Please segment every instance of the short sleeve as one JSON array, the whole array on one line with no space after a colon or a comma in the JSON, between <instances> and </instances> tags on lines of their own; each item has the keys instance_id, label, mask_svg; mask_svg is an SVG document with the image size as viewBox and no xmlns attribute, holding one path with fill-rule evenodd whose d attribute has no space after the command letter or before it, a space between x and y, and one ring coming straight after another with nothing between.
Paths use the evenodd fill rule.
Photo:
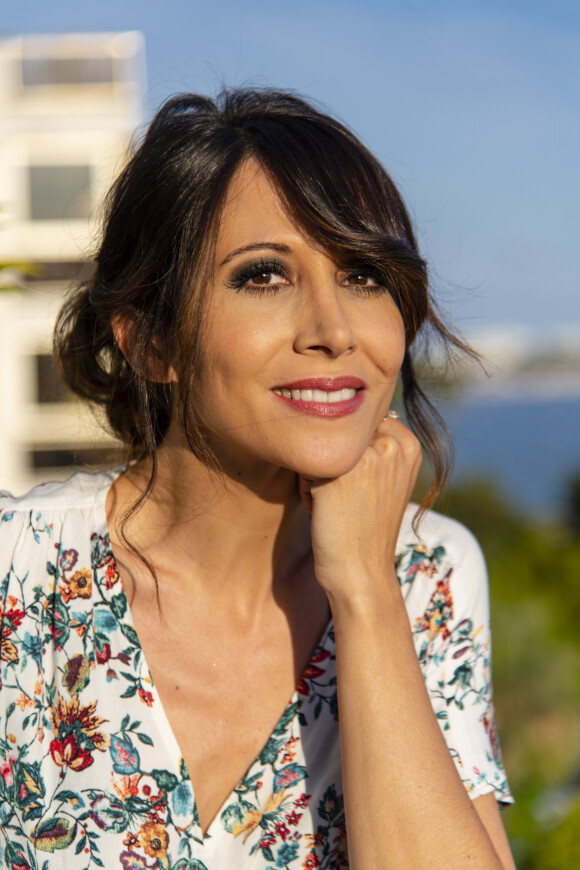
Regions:
<instances>
[{"instance_id":1,"label":"short sleeve","mask_svg":"<svg viewBox=\"0 0 580 870\"><path fill-rule=\"evenodd\" d=\"M491 674L491 651L488 584L486 567L479 545L471 533L460 524L435 514L427 520L426 539L419 544L408 544L399 560L398 572L409 615L416 649L432 704L450 752L467 792L473 798L492 792L501 804L513 803L503 766L495 723Z\"/></svg>"}]
</instances>

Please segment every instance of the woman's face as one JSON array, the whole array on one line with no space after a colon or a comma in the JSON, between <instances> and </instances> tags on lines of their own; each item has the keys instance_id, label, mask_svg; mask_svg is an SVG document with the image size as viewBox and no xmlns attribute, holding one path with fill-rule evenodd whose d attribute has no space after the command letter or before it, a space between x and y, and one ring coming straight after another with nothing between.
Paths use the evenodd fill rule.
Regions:
<instances>
[{"instance_id":1,"label":"woman's face","mask_svg":"<svg viewBox=\"0 0 580 870\"><path fill-rule=\"evenodd\" d=\"M337 477L351 469L360 459L392 399L405 348L404 327L398 308L377 278L360 268L339 268L325 251L318 249L288 217L269 178L255 161L247 161L234 176L221 217L204 335L203 370L195 396L196 408L208 432L210 444L225 470L258 473L258 466L285 468L315 478Z\"/></svg>"}]
</instances>

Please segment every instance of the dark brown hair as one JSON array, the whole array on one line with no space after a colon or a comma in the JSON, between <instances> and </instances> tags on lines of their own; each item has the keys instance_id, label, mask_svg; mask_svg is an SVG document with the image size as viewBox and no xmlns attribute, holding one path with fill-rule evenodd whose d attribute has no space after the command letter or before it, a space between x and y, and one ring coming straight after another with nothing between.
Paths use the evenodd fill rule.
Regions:
<instances>
[{"instance_id":1,"label":"dark brown hair","mask_svg":"<svg viewBox=\"0 0 580 870\"><path fill-rule=\"evenodd\" d=\"M439 318L430 294L426 266L418 251L410 220L398 191L382 166L347 127L292 93L268 89L224 90L215 100L187 93L168 100L157 113L143 140L112 187L105 202L103 234L92 277L71 295L60 312L55 333L55 353L64 379L77 394L105 408L111 429L126 445L130 459L150 457L153 461L149 492L156 474L156 451L168 429L175 401L170 386L147 379L147 358L153 344L165 348L182 386L182 422L192 451L211 468L217 465L206 443L202 421L196 417L195 389L203 359L201 343L205 288L210 277L220 213L233 175L244 161L253 157L271 176L290 215L309 237L337 260L369 265L381 274L401 312L406 332L406 349L401 374L404 405L408 423L421 440L434 468L433 486L422 504L431 504L449 469L450 447L443 422L418 383L412 359L420 337L432 331L450 348L474 354ZM131 367L113 340L112 322L115 317L131 318L132 363Z\"/></svg>"}]
</instances>

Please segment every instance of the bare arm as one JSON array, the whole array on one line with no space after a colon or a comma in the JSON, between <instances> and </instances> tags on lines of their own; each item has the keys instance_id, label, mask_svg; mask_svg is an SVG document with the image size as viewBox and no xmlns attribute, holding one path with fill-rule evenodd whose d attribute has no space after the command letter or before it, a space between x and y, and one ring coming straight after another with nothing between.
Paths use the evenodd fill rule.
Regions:
<instances>
[{"instance_id":1,"label":"bare arm","mask_svg":"<svg viewBox=\"0 0 580 870\"><path fill-rule=\"evenodd\" d=\"M466 793L434 715L412 640L408 618L394 570L384 568L394 563L394 550L401 519L411 491L419 460L418 446L413 436L398 421L385 422L358 466L342 478L312 485L312 534L317 576L328 595L335 622L339 710L344 787L351 870L383 870L387 868L513 868L513 864L499 820L491 813L488 800L483 800L481 815Z\"/></svg>"}]
</instances>

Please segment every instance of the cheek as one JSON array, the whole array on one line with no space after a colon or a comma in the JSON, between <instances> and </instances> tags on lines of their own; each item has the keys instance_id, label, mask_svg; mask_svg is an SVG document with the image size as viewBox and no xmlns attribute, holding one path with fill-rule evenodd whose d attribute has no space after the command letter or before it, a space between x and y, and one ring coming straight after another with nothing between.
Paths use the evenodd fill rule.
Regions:
<instances>
[{"instance_id":1,"label":"cheek","mask_svg":"<svg viewBox=\"0 0 580 870\"><path fill-rule=\"evenodd\" d=\"M262 369L264 361L263 340L260 332L255 326L242 318L230 317L220 317L213 320L211 329L207 332L202 352L202 362L199 385L199 401L204 408L215 410L223 405L227 398L227 406L231 411L238 399L243 400L243 391Z\"/></svg>"},{"instance_id":2,"label":"cheek","mask_svg":"<svg viewBox=\"0 0 580 870\"><path fill-rule=\"evenodd\" d=\"M387 326L379 330L375 330L373 338L373 354L377 365L389 380L396 380L401 368L406 348L405 329L401 319L398 315L395 319L391 320Z\"/></svg>"}]
</instances>

